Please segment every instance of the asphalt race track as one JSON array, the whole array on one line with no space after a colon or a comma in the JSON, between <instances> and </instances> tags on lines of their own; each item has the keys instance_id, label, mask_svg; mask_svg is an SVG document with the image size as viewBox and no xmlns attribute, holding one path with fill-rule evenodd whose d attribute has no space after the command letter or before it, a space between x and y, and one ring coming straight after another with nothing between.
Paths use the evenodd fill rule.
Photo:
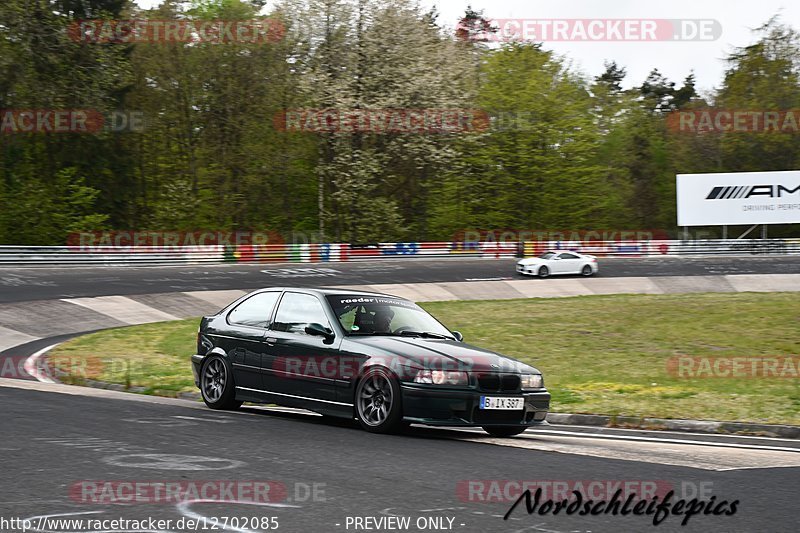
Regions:
<instances>
[{"instance_id":1,"label":"asphalt race track","mask_svg":"<svg viewBox=\"0 0 800 533\"><path fill-rule=\"evenodd\" d=\"M478 432L416 428L401 436L374 436L346 423L332 423L302 412L247 408L235 413L214 412L188 401L149 398L89 389L89 396L1 387L0 396L4 411L2 450L5 456L0 506L2 516L73 518L179 519L183 517L277 516L280 531L355 531L346 525L348 517L409 517L413 523L435 517L455 531L562 532L591 531L795 531L800 442L738 437L699 437L666 433L652 439L647 432L603 430L581 433L555 426L514 439L492 439ZM503 521L517 493L507 489L509 499L489 487L506 486L507 480L547 480L652 483L690 499L697 495L739 502L735 516L694 515L683 528L679 517L669 516L655 529L650 516L528 516L523 503ZM113 499L132 497L121 489L120 481L149 483L227 481L269 482L271 498L256 498L262 505L227 503L197 503L186 506L140 489L144 501L122 504Z\"/></svg>"},{"instance_id":2,"label":"asphalt race track","mask_svg":"<svg viewBox=\"0 0 800 533\"><path fill-rule=\"evenodd\" d=\"M255 264L229 264L159 267L78 267L60 268L38 267L18 268L0 267L0 303L111 295L147 294L186 291L237 289L254 289L270 286L306 286L395 283L426 283L502 279L514 279L514 259L450 259L442 260L406 259L368 262ZM671 257L649 258L613 258L600 260L600 277L638 277L732 275L739 274L800 274L800 256L738 256L685 258Z\"/></svg>"},{"instance_id":3,"label":"asphalt race track","mask_svg":"<svg viewBox=\"0 0 800 533\"><path fill-rule=\"evenodd\" d=\"M539 428L514 439L492 439L480 431L412 427L404 436L373 436L346 422L334 422L297 410L246 407L237 412L213 412L197 402L0 378L1 434L0 533L23 531L2 523L2 519L30 517L35 532L104 531L140 533L151 531L269 531L264 527L248 527L243 520L276 518L279 532L409 531L522 532L711 531L797 531L800 470L800 440L555 426ZM289 264L119 268L0 268L0 303L13 304L63 298L256 288L273 285L332 285L468 281L515 278L512 260L409 260L368 263ZM610 500L615 489L674 491L673 499L738 502L735 516L695 515L682 527L680 516L668 516L656 527L651 516L527 514L524 501L504 520L519 493L519 482L537 480L545 492L542 500L593 484L596 498ZM745 257L718 258L601 259L601 276L702 276L732 274L795 274L800 272L800 257ZM188 503L153 488L171 486L187 488L233 486L245 491L226 503ZM145 520L173 520L171 527L57 527L49 519ZM19 358L73 335L51 335L14 349ZM247 492L253 485L270 488L265 492ZM404 519L410 520L408 528L394 527ZM187 528L187 519L201 521Z\"/></svg>"}]
</instances>

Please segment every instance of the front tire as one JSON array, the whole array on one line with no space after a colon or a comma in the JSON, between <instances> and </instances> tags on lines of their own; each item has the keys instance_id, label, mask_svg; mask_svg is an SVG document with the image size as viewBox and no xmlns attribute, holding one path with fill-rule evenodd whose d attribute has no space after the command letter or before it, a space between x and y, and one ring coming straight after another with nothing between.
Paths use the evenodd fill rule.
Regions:
<instances>
[{"instance_id":1,"label":"front tire","mask_svg":"<svg viewBox=\"0 0 800 533\"><path fill-rule=\"evenodd\" d=\"M544 266L542 266L538 271L538 276L541 278L546 278L550 276L550 271L548 267Z\"/></svg>"},{"instance_id":2,"label":"front tire","mask_svg":"<svg viewBox=\"0 0 800 533\"><path fill-rule=\"evenodd\" d=\"M520 434L524 432L527 428L527 426L484 426L483 429L490 435L494 437L498 437L502 438L515 436Z\"/></svg>"},{"instance_id":3,"label":"front tire","mask_svg":"<svg viewBox=\"0 0 800 533\"><path fill-rule=\"evenodd\" d=\"M204 402L209 408L217 410L234 410L239 408L244 403L235 399L235 386L231 364L225 358L218 356L212 356L207 358L202 367L200 388L202 397Z\"/></svg>"},{"instance_id":4,"label":"front tire","mask_svg":"<svg viewBox=\"0 0 800 533\"><path fill-rule=\"evenodd\" d=\"M367 371L359 382L355 394L355 403L357 419L362 428L372 433L395 433L400 431L405 427L403 421L401 391L397 378L388 371L382 368L372 368Z\"/></svg>"}]
</instances>

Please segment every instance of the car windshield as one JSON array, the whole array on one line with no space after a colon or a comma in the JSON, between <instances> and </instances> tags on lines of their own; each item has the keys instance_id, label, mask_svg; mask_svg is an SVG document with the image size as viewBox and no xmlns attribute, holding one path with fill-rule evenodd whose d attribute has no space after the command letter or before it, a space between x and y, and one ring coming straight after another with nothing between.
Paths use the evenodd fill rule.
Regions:
<instances>
[{"instance_id":1,"label":"car windshield","mask_svg":"<svg viewBox=\"0 0 800 533\"><path fill-rule=\"evenodd\" d=\"M541 259L552 259L556 254L551 252L547 252L540 256Z\"/></svg>"},{"instance_id":2,"label":"car windshield","mask_svg":"<svg viewBox=\"0 0 800 533\"><path fill-rule=\"evenodd\" d=\"M453 334L433 317L414 303L403 299L379 296L343 295L331 295L327 298L338 320L348 335L381 335L414 336L453 339Z\"/></svg>"}]
</instances>

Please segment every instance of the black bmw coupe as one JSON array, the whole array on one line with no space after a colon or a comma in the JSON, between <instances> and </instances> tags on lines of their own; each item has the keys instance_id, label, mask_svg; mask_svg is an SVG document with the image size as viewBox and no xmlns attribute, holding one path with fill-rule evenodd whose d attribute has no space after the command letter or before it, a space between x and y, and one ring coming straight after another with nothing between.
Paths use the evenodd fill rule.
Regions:
<instances>
[{"instance_id":1,"label":"black bmw coupe","mask_svg":"<svg viewBox=\"0 0 800 533\"><path fill-rule=\"evenodd\" d=\"M464 343L460 332L449 330L414 302L391 295L334 289L267 288L245 295L214 315L201 318L196 354L191 357L195 382L206 404L213 409L236 409L245 401L303 408L325 415L357 420L365 430L380 433L396 432L411 423L441 426L479 426L493 436L513 436L534 425L544 423L551 401L539 370L508 357Z\"/></svg>"}]
</instances>

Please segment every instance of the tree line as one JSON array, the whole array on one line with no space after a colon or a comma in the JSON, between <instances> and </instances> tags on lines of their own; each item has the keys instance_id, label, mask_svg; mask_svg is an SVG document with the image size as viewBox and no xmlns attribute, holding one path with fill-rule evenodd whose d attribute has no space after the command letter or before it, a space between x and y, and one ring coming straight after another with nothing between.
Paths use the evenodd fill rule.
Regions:
<instances>
[{"instance_id":1,"label":"tree line","mask_svg":"<svg viewBox=\"0 0 800 533\"><path fill-rule=\"evenodd\" d=\"M448 240L464 229L661 229L676 233L675 180L676 173L790 170L800 167L799 131L687 132L675 127L674 112L699 109L800 110L800 41L796 30L775 17L754 30L753 42L728 52L723 80L710 92L698 95L690 64L683 82L668 81L656 68L639 85L626 90L626 69L609 60L602 74L590 78L543 44L515 42L491 44L479 38L488 23L483 14L468 9L458 27L409 0L281 0L266 14L263 0L166 0L155 9L143 10L126 0L4 0L0 6L0 146L0 244L64 244L72 232L107 230L267 230L287 235L299 231L325 242ZM166 43L134 42L110 31L100 36L81 33L80 20L268 21L269 37L253 43L244 38L222 43L191 38ZM106 119L104 125L89 132L20 131L21 114L38 110L91 110ZM455 130L442 125L456 119Z\"/></svg>"}]
</instances>

